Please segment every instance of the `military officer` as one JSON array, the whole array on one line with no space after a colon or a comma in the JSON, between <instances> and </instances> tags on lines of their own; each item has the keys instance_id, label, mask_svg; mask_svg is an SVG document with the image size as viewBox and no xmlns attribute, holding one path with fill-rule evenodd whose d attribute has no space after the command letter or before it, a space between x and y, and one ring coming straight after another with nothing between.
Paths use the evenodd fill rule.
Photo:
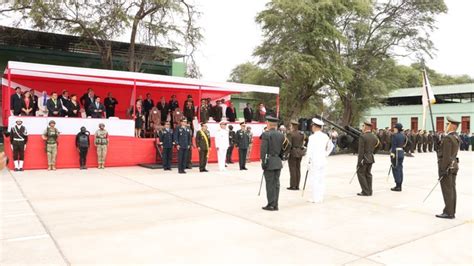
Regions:
<instances>
[{"instance_id":1,"label":"military officer","mask_svg":"<svg viewBox=\"0 0 474 266\"><path fill-rule=\"evenodd\" d=\"M206 123L201 123L201 129L197 132L196 137L196 145L199 152L199 168L200 172L209 172L206 168L207 163L210 150L211 150L211 140L209 131Z\"/></svg>"},{"instance_id":2,"label":"military officer","mask_svg":"<svg viewBox=\"0 0 474 266\"><path fill-rule=\"evenodd\" d=\"M429 131L428 136L427 134L428 146L428 151L431 152L433 151L434 145L434 140L433 131Z\"/></svg>"},{"instance_id":3,"label":"military officer","mask_svg":"<svg viewBox=\"0 0 474 266\"><path fill-rule=\"evenodd\" d=\"M286 188L289 190L299 190L300 179L301 175L301 162L302 158L305 154L305 146L304 148L305 137L304 133L298 130L299 123L295 120L291 120L290 124L290 131L287 136L289 142L291 146L291 150L289 156L288 163L290 174L290 187Z\"/></svg>"},{"instance_id":4,"label":"military officer","mask_svg":"<svg viewBox=\"0 0 474 266\"><path fill-rule=\"evenodd\" d=\"M372 196L372 178L371 169L374 162L374 151L376 147L380 144L377 137L372 133L372 125L370 121L365 121L363 127L363 133L359 136L358 146L357 175L362 191L356 195L360 196Z\"/></svg>"},{"instance_id":5,"label":"military officer","mask_svg":"<svg viewBox=\"0 0 474 266\"><path fill-rule=\"evenodd\" d=\"M226 127L226 123L225 121L221 121L220 123L220 127L217 131L215 137L215 144L217 152L219 170L222 171L226 171L225 166L226 168L226 163L225 163L227 151L229 146L229 132Z\"/></svg>"},{"instance_id":6,"label":"military officer","mask_svg":"<svg viewBox=\"0 0 474 266\"><path fill-rule=\"evenodd\" d=\"M412 132L411 130L409 136L411 143L410 148L410 152L411 154L415 153L416 145L416 131L412 130Z\"/></svg>"},{"instance_id":7,"label":"military officer","mask_svg":"<svg viewBox=\"0 0 474 266\"><path fill-rule=\"evenodd\" d=\"M90 137L90 133L83 125L80 129L80 131L76 136L76 148L78 149L80 158L80 169L83 170L87 169L86 166L86 159L89 147L90 147L90 140L89 135Z\"/></svg>"},{"instance_id":8,"label":"military officer","mask_svg":"<svg viewBox=\"0 0 474 266\"><path fill-rule=\"evenodd\" d=\"M172 150L173 146L173 131L171 127L170 121L166 121L164 129L160 131L159 136L160 141L160 145L163 147L162 160L163 167L164 171L171 171Z\"/></svg>"},{"instance_id":9,"label":"military officer","mask_svg":"<svg viewBox=\"0 0 474 266\"><path fill-rule=\"evenodd\" d=\"M406 138L402 133L403 126L398 122L394 127L394 134L392 135L390 155L392 171L396 185L395 187L391 188L392 191L396 191L398 192L402 191L403 173L403 169L404 151L403 149L405 144Z\"/></svg>"},{"instance_id":10,"label":"military officer","mask_svg":"<svg viewBox=\"0 0 474 266\"><path fill-rule=\"evenodd\" d=\"M95 133L95 140L94 142L97 149L98 165L98 169L104 169L105 167L105 159L107 154L107 150L109 142L109 138L107 130L105 130L105 126L104 122L99 124L99 128Z\"/></svg>"},{"instance_id":11,"label":"military officer","mask_svg":"<svg viewBox=\"0 0 474 266\"><path fill-rule=\"evenodd\" d=\"M233 127L232 125L228 125L228 132L229 138L228 136L229 142L229 144L226 155L226 163L229 164L233 164L232 157L233 150L234 148L236 133L237 132L233 131Z\"/></svg>"},{"instance_id":12,"label":"military officer","mask_svg":"<svg viewBox=\"0 0 474 266\"><path fill-rule=\"evenodd\" d=\"M426 130L423 130L422 139L422 148L423 152L427 153L428 141L428 135Z\"/></svg>"},{"instance_id":13,"label":"military officer","mask_svg":"<svg viewBox=\"0 0 474 266\"><path fill-rule=\"evenodd\" d=\"M248 133L246 129L246 125L244 121L240 123L241 129L236 132L236 145L239 149L239 164L240 170L248 170L246 167L246 162L247 150L249 147L250 142L250 138Z\"/></svg>"},{"instance_id":14,"label":"military officer","mask_svg":"<svg viewBox=\"0 0 474 266\"><path fill-rule=\"evenodd\" d=\"M443 213L435 216L439 218L454 219L456 210L456 201L457 197L456 192L456 178L458 170L459 170L457 154L460 146L460 140L456 132L460 122L448 116L447 118L448 124L446 130L446 134L441 143L437 154L438 158L438 173L445 206Z\"/></svg>"},{"instance_id":15,"label":"military officer","mask_svg":"<svg viewBox=\"0 0 474 266\"><path fill-rule=\"evenodd\" d=\"M46 142L46 148L48 163L48 170L56 170L56 160L57 156L58 138L60 133L56 127L55 129L56 124L54 120L50 120L48 125L49 125L42 135L43 140L47 141Z\"/></svg>"},{"instance_id":16,"label":"military officer","mask_svg":"<svg viewBox=\"0 0 474 266\"><path fill-rule=\"evenodd\" d=\"M10 140L11 146L13 153L14 171L23 171L24 155L26 149L28 138L28 133L26 127L22 125L23 121L19 118L18 118L15 125L10 129Z\"/></svg>"},{"instance_id":17,"label":"military officer","mask_svg":"<svg viewBox=\"0 0 474 266\"><path fill-rule=\"evenodd\" d=\"M185 167L186 169L188 150L190 149L192 140L191 131L187 126L187 122L186 118L181 118L180 124L174 131L174 144L176 145L178 152L178 168L180 174L185 174Z\"/></svg>"},{"instance_id":18,"label":"military officer","mask_svg":"<svg viewBox=\"0 0 474 266\"><path fill-rule=\"evenodd\" d=\"M423 131L419 129L418 134L416 134L417 151L419 153L423 152L422 151L422 145L423 139L422 135Z\"/></svg>"},{"instance_id":19,"label":"military officer","mask_svg":"<svg viewBox=\"0 0 474 266\"><path fill-rule=\"evenodd\" d=\"M266 191L268 204L264 207L262 207L263 210L274 211L278 211L278 204L280 188L280 180L279 180L282 167L282 161L280 156L283 143L285 139L284 135L280 132L276 130L278 121L278 119L273 117L267 116L267 121L268 131L263 133L260 149L260 158L266 185Z\"/></svg>"}]
</instances>

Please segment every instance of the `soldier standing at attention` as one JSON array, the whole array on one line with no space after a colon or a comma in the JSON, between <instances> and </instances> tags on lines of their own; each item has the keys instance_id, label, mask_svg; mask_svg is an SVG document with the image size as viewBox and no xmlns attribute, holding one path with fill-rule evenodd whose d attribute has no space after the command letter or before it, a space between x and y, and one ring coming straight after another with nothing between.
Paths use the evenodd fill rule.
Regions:
<instances>
[{"instance_id":1,"label":"soldier standing at attention","mask_svg":"<svg viewBox=\"0 0 474 266\"><path fill-rule=\"evenodd\" d=\"M28 134L26 128L21 124L23 123L21 119L17 117L16 124L10 130L10 140L11 146L13 153L14 171L23 171L24 155L26 149L26 145L28 140Z\"/></svg>"},{"instance_id":2,"label":"soldier standing at attention","mask_svg":"<svg viewBox=\"0 0 474 266\"><path fill-rule=\"evenodd\" d=\"M226 163L229 164L233 164L232 157L233 150L234 148L236 132L233 131L233 127L232 125L228 125L229 144L229 146L226 153Z\"/></svg>"},{"instance_id":3,"label":"soldier standing at attention","mask_svg":"<svg viewBox=\"0 0 474 266\"><path fill-rule=\"evenodd\" d=\"M192 138L191 134L191 130L186 126L187 122L186 118L182 118L180 122L180 124L174 131L174 144L176 145L178 152L178 165L179 173L181 174L185 174L185 167L186 169L188 151L191 145Z\"/></svg>"},{"instance_id":4,"label":"soldier standing at attention","mask_svg":"<svg viewBox=\"0 0 474 266\"><path fill-rule=\"evenodd\" d=\"M218 164L220 172L221 171L226 171L225 166L226 168L226 163L225 163L227 151L229 147L230 143L229 142L229 132L226 127L226 122L222 120L219 124L220 126L215 135L215 145L217 152Z\"/></svg>"},{"instance_id":5,"label":"soldier standing at attention","mask_svg":"<svg viewBox=\"0 0 474 266\"><path fill-rule=\"evenodd\" d=\"M423 152L422 151L422 142L423 144L422 130L419 130L418 134L416 135L417 151L419 153Z\"/></svg>"},{"instance_id":6,"label":"soldier standing at attention","mask_svg":"<svg viewBox=\"0 0 474 266\"><path fill-rule=\"evenodd\" d=\"M428 136L427 134L428 147L428 151L431 152L433 151L434 143L433 135L433 131L429 131Z\"/></svg>"},{"instance_id":7,"label":"soldier standing at attention","mask_svg":"<svg viewBox=\"0 0 474 266\"><path fill-rule=\"evenodd\" d=\"M290 172L290 187L286 188L289 190L299 190L299 187L301 175L301 162L302 158L305 154L305 149L304 147L305 135L297 129L299 124L296 120L291 120L290 131L287 136L289 142L291 146L291 150L289 155L288 164Z\"/></svg>"},{"instance_id":8,"label":"soldier standing at attention","mask_svg":"<svg viewBox=\"0 0 474 266\"><path fill-rule=\"evenodd\" d=\"M246 167L246 161L247 151L249 147L250 142L250 138L248 133L246 130L246 126L245 122L240 122L241 129L237 131L236 136L236 145L239 149L239 164L240 170L248 170Z\"/></svg>"},{"instance_id":9,"label":"soldier standing at attention","mask_svg":"<svg viewBox=\"0 0 474 266\"><path fill-rule=\"evenodd\" d=\"M438 158L438 171L441 188L445 205L445 207L442 214L436 215L437 218L453 219L455 218L456 206L456 201L457 197L456 192L456 178L458 170L459 170L457 154L460 146L460 140L456 132L460 122L455 120L448 116L447 118L448 122L446 130L447 134L443 139L437 154Z\"/></svg>"},{"instance_id":10,"label":"soldier standing at attention","mask_svg":"<svg viewBox=\"0 0 474 266\"><path fill-rule=\"evenodd\" d=\"M195 148L194 144L192 140L192 139L194 135L194 130L191 124L192 121L191 121L187 119L187 126L190 130L191 139L190 140L190 146L188 150L187 158L186 163L186 169L192 169L192 149Z\"/></svg>"},{"instance_id":11,"label":"soldier standing at attention","mask_svg":"<svg viewBox=\"0 0 474 266\"><path fill-rule=\"evenodd\" d=\"M76 136L76 148L78 149L80 157L80 169L83 170L87 169L86 166L86 159L89 147L90 147L90 138L89 140L90 133L83 125L80 129L80 131Z\"/></svg>"},{"instance_id":12,"label":"soldier standing at attention","mask_svg":"<svg viewBox=\"0 0 474 266\"><path fill-rule=\"evenodd\" d=\"M285 138L284 135L276 130L278 119L273 117L267 117L267 123L268 131L263 133L260 149L260 157L266 185L266 191L268 204L264 207L262 207L263 210L272 211L278 211L278 203L280 188L280 175L282 167L282 161L280 157L283 143Z\"/></svg>"},{"instance_id":13,"label":"soldier standing at attention","mask_svg":"<svg viewBox=\"0 0 474 266\"><path fill-rule=\"evenodd\" d=\"M201 129L197 132L196 139L196 145L199 152L199 168L200 172L209 172L206 168L209 153L211 149L211 140L209 131L206 123L201 123Z\"/></svg>"},{"instance_id":14,"label":"soldier standing at attention","mask_svg":"<svg viewBox=\"0 0 474 266\"><path fill-rule=\"evenodd\" d=\"M48 170L56 170L56 163L57 151L58 143L57 139L58 139L60 133L55 126L56 124L54 120L50 120L49 125L43 134L42 137L46 142L46 148L48 163Z\"/></svg>"},{"instance_id":15,"label":"soldier standing at attention","mask_svg":"<svg viewBox=\"0 0 474 266\"><path fill-rule=\"evenodd\" d=\"M391 188L392 191L396 191L398 192L402 191L403 173L403 168L404 152L403 147L405 143L406 137L401 133L403 128L402 124L398 123L394 127L394 133L392 136L391 145L391 149L390 154L392 171L396 185L395 187Z\"/></svg>"},{"instance_id":16,"label":"soldier standing at attention","mask_svg":"<svg viewBox=\"0 0 474 266\"><path fill-rule=\"evenodd\" d=\"M372 196L372 178L371 169L374 162L374 150L380 143L375 135L371 133L372 125L370 121L365 121L363 127L363 133L360 135L358 143L358 150L357 173L358 178L362 191L356 194L359 196Z\"/></svg>"},{"instance_id":17,"label":"soldier standing at attention","mask_svg":"<svg viewBox=\"0 0 474 266\"><path fill-rule=\"evenodd\" d=\"M108 133L105 129L105 124L101 123L99 124L99 128L95 133L95 140L94 142L97 149L98 165L98 169L104 169L105 167L105 158L106 158L108 143L109 145Z\"/></svg>"},{"instance_id":18,"label":"soldier standing at attention","mask_svg":"<svg viewBox=\"0 0 474 266\"><path fill-rule=\"evenodd\" d=\"M173 131L170 127L170 121L166 121L165 124L165 128L159 133L160 145L162 145L163 149L162 158L163 167L164 171L171 171L172 150L173 146Z\"/></svg>"}]
</instances>

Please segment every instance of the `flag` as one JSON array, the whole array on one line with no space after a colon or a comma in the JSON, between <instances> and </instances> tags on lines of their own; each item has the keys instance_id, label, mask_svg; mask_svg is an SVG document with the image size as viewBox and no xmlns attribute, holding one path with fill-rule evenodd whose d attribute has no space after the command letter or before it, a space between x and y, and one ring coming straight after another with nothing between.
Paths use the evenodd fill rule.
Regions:
<instances>
[{"instance_id":1,"label":"flag","mask_svg":"<svg viewBox=\"0 0 474 266\"><path fill-rule=\"evenodd\" d=\"M422 92L422 105L423 110L422 127L425 131L427 107L432 104L436 103L436 99L435 99L433 91L429 82L428 76L426 71L427 70L423 69L422 74L423 81Z\"/></svg>"}]
</instances>

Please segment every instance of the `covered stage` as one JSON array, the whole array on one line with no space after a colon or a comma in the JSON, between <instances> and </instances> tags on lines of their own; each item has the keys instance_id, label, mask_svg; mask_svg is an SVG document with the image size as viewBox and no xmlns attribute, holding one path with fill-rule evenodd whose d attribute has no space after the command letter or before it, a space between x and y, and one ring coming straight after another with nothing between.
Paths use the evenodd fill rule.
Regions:
<instances>
[{"instance_id":1,"label":"covered stage","mask_svg":"<svg viewBox=\"0 0 474 266\"><path fill-rule=\"evenodd\" d=\"M79 167L79 156L75 146L75 135L79 130L81 126L85 126L93 135L99 123L104 122L110 134L110 143L106 162L106 166L128 166L140 164L154 163L156 151L154 139L143 139L133 137L134 121L126 117L126 111L135 103L138 96L150 93L156 104L163 95L168 102L172 94L176 96L181 109L188 95L192 96L197 107L201 98L210 98L214 101L235 94L246 92L258 92L275 94L278 103L279 88L226 82L209 82L195 79L131 72L71 67L15 62L9 62L2 79L2 124L10 127L16 119L10 114L10 97L14 92L14 88L20 87L22 91L32 90L36 96L40 96L44 90L49 96L54 91L60 95L63 90L68 90L70 95L75 94L80 97L90 88L94 90L96 95L104 99L110 91L119 103L116 107L116 119L70 118L22 117L30 135L25 155L25 169L38 169L45 168L47 164L44 141L40 138L42 133L46 128L48 120L53 119L57 121L57 127L60 132L57 164L58 168ZM265 125L255 122L251 124L253 136L253 148L250 156L251 160L259 160L259 137ZM97 163L95 146L91 146L86 163L88 167L95 167ZM218 127L217 123L208 122L212 138ZM209 155L209 162L216 162L218 157L214 148ZM5 137L5 151L10 158L11 154L9 139ZM197 149L193 149L192 161L198 161ZM234 132L240 128L239 124L234 122ZM237 150L234 149L233 159L237 160ZM198 124L196 116L194 124ZM14 167L11 162L10 168Z\"/></svg>"}]
</instances>

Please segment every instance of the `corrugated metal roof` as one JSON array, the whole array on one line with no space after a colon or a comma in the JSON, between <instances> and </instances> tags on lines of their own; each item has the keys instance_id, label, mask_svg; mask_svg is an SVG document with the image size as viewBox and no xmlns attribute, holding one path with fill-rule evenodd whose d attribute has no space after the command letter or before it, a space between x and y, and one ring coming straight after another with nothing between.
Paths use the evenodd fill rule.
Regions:
<instances>
[{"instance_id":1,"label":"corrugated metal roof","mask_svg":"<svg viewBox=\"0 0 474 266\"><path fill-rule=\"evenodd\" d=\"M464 84L445 85L441 86L432 86L433 91L435 95L461 94L462 93L474 93L474 83L468 83ZM422 87L418 87L414 88L405 88L396 90L391 93L388 98L412 97L422 96Z\"/></svg>"}]
</instances>

